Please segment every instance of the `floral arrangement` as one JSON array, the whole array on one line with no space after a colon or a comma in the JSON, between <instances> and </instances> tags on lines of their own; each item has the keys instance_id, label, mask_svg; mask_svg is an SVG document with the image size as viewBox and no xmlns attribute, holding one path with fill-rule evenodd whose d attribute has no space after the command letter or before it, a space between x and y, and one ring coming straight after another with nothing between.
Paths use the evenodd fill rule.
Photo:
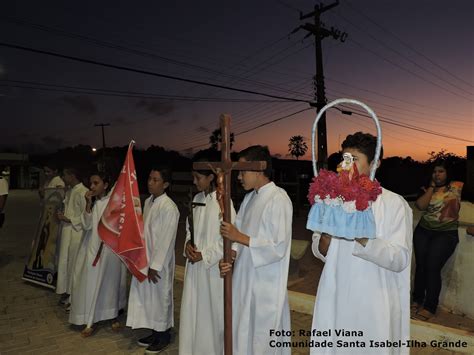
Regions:
<instances>
[{"instance_id":1,"label":"floral arrangement","mask_svg":"<svg viewBox=\"0 0 474 355\"><path fill-rule=\"evenodd\" d=\"M351 213L357 211L366 211L382 191L380 184L376 180L372 181L367 175L359 174L355 164L350 164L350 169L346 169L338 168L339 173L334 172L321 169L318 176L314 177L309 189L308 198L311 205L324 202L326 205L341 206L345 212Z\"/></svg>"}]
</instances>

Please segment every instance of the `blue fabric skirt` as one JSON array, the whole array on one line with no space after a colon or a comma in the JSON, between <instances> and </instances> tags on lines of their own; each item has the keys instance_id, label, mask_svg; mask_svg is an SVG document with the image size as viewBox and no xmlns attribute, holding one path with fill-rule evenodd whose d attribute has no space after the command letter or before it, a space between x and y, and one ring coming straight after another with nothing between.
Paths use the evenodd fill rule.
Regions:
<instances>
[{"instance_id":1,"label":"blue fabric skirt","mask_svg":"<svg viewBox=\"0 0 474 355\"><path fill-rule=\"evenodd\" d=\"M375 238L376 233L374 216L372 210L372 206L363 211L346 212L341 205L329 205L324 203L316 202L311 208L309 213L306 227L310 230L328 234L339 237L348 239L363 238L367 238L371 239Z\"/></svg>"}]
</instances>

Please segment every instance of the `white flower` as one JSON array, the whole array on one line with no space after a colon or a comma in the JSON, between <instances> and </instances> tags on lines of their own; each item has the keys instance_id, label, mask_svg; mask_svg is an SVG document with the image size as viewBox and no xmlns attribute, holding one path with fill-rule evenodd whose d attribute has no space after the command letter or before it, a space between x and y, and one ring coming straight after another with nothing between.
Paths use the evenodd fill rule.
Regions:
<instances>
[{"instance_id":1,"label":"white flower","mask_svg":"<svg viewBox=\"0 0 474 355\"><path fill-rule=\"evenodd\" d=\"M343 210L348 213L353 213L357 211L356 206L356 205L355 201L351 201L347 202L344 202L342 205Z\"/></svg>"}]
</instances>

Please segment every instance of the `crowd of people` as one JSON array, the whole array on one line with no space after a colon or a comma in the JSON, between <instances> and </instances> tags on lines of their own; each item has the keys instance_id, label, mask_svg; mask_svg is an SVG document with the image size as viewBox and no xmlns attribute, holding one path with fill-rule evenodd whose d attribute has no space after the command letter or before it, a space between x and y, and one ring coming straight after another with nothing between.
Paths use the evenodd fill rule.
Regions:
<instances>
[{"instance_id":1,"label":"crowd of people","mask_svg":"<svg viewBox=\"0 0 474 355\"><path fill-rule=\"evenodd\" d=\"M231 204L231 223L224 222L216 191L217 176L210 170L192 170L193 182L198 191L193 201L197 206L187 220L184 250L186 265L180 316L179 354L222 354L224 346L223 287L222 277L231 271L233 275L233 354L291 354L291 327L287 285L292 233L292 204L286 192L272 181L272 161L268 147L252 146L240 152L239 161L266 161L265 171L239 171L238 179L247 193L237 213ZM333 346L311 347L311 354L332 353L345 350L336 348L337 340L365 342L363 353L409 353L409 348L369 348L370 341L394 342L410 340L410 316L428 320L436 311L441 284L440 271L457 245L457 222L462 184L451 180L444 165L435 165L432 180L416 204L419 209L427 211L413 234L411 209L401 196L384 189L372 206L376 228L376 237L351 240L316 232L313 236L312 250L314 255L325 263L317 291L312 328L322 333L312 332L311 340L317 343L332 342ZM44 187L67 187L63 210L56 214L62 225L56 291L60 296L60 303L69 311L69 323L83 326L81 337L93 336L99 322L109 320L113 330L120 330L119 314L126 311L126 327L150 329L149 335L138 340L138 345L146 348L145 353L158 353L169 347L174 321L173 283L175 268L175 244L180 214L176 204L166 192L171 183L171 171L165 166L152 167L148 177L148 197L144 203L144 234L148 263L148 277L142 283L132 276L131 285L127 287L127 271L121 260L102 242L98 233L98 223L107 204L114 181L104 171L90 174L88 187L81 182L81 172L71 165L64 168L60 178L56 167L45 167L47 181ZM342 151L351 153L360 174L368 174L375 161L376 137L359 132L347 137L342 144ZM410 307L410 271L413 244L416 257L415 285ZM223 237L233 242L233 262L223 262Z\"/></svg>"}]
</instances>

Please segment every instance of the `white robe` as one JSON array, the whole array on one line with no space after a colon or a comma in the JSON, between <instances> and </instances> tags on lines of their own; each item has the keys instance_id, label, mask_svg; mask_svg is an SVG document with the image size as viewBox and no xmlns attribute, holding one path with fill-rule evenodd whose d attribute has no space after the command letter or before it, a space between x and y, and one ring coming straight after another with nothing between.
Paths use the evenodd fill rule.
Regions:
<instances>
[{"instance_id":1,"label":"white robe","mask_svg":"<svg viewBox=\"0 0 474 355\"><path fill-rule=\"evenodd\" d=\"M95 267L93 263L97 255L101 242L98 232L98 225L103 212L109 200L108 196L95 202L91 213L84 212L81 218L85 230L76 260L73 286L71 296L71 308L69 318L70 323L78 325L86 325L90 328L95 322L116 318L120 309L124 309L126 305L126 268L123 262L104 244L101 254Z\"/></svg>"},{"instance_id":2,"label":"white robe","mask_svg":"<svg viewBox=\"0 0 474 355\"><path fill-rule=\"evenodd\" d=\"M65 195L64 206L64 216L71 220L71 223L61 222L62 227L61 232L59 246L59 255L58 260L56 293L61 294L65 293L70 294L72 287L72 282L74 270L75 260L83 234L83 227L81 221L81 216L85 209L86 205L85 194L88 190L81 182L67 191ZM56 176L53 180L57 178Z\"/></svg>"},{"instance_id":3,"label":"white robe","mask_svg":"<svg viewBox=\"0 0 474 355\"><path fill-rule=\"evenodd\" d=\"M149 268L157 270L160 278L155 285L147 279L141 283L133 276L130 291L128 309L127 326L134 328L146 328L158 331L164 331L174 326L173 307L173 285L175 265L175 243L179 217L179 212L175 203L165 193L156 198L150 197L145 201L144 210L144 236L146 241L148 264Z\"/></svg>"},{"instance_id":4,"label":"white robe","mask_svg":"<svg viewBox=\"0 0 474 355\"><path fill-rule=\"evenodd\" d=\"M410 337L410 271L412 247L412 211L404 199L393 192L384 189L372 206L376 224L376 238L368 241L365 247L357 242L344 239L332 238L326 258L321 255L318 248L320 233L314 233L312 247L314 255L325 262L317 293L312 328L322 331L331 331L331 336L313 336L311 340L320 341L328 340L334 343L334 348L311 348L311 354L332 353L342 353L409 354L409 348L371 348L370 340L379 341L407 341ZM362 336L347 336L339 337L334 333L338 329L363 332ZM365 347L337 347L337 340L343 341L365 343Z\"/></svg>"},{"instance_id":5,"label":"white robe","mask_svg":"<svg viewBox=\"0 0 474 355\"><path fill-rule=\"evenodd\" d=\"M65 187L65 183L64 182L61 178L60 176L55 176L50 180L46 182L45 181L44 188L63 188Z\"/></svg>"},{"instance_id":6,"label":"white robe","mask_svg":"<svg viewBox=\"0 0 474 355\"><path fill-rule=\"evenodd\" d=\"M289 338L278 337L270 334L270 330L291 330L289 306L288 301L287 283L291 244L292 222L292 204L286 192L271 182L258 189L258 194L254 191L246 195L238 213L235 226L243 233L250 237L249 247L240 246L234 268L233 281L233 349L235 355L260 354L291 354L291 348L270 347L270 341L289 341Z\"/></svg>"},{"instance_id":7,"label":"white robe","mask_svg":"<svg viewBox=\"0 0 474 355\"><path fill-rule=\"evenodd\" d=\"M194 241L197 248L202 254L203 260L193 264L186 260L185 277L181 304L179 338L179 355L199 355L222 354L224 342L223 305L223 280L220 276L218 261L223 258L223 240L220 234L220 208L216 198L216 192L212 192L206 196L203 191L194 196L193 202L205 203L205 206L197 206L193 208L194 230ZM184 246L190 239L189 225L187 220L187 232ZM232 205L231 220L235 220L235 211Z\"/></svg>"}]
</instances>

